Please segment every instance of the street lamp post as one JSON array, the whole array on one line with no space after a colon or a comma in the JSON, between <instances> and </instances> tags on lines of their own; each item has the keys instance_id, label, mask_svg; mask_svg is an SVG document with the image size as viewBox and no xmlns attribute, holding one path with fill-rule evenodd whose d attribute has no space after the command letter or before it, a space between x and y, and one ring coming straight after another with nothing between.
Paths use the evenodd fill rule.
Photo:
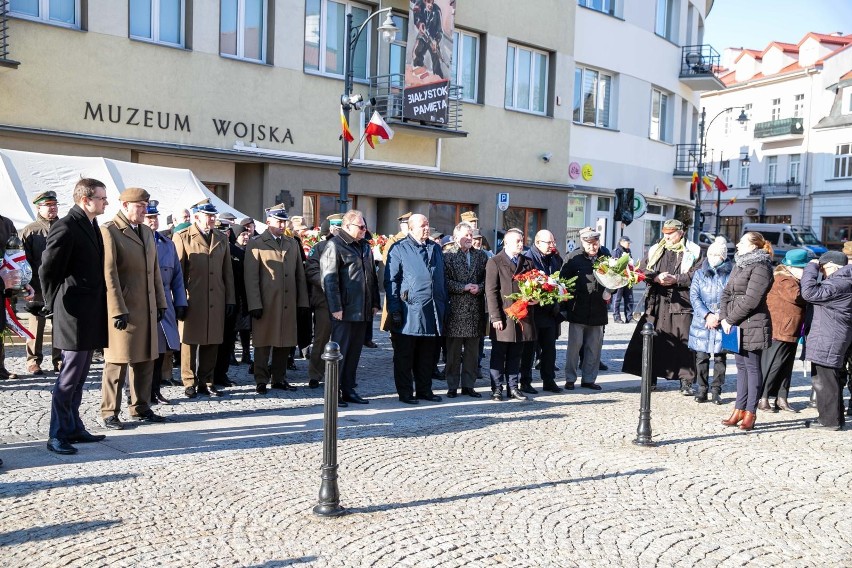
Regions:
<instances>
[{"instance_id":1,"label":"street lamp post","mask_svg":"<svg viewBox=\"0 0 852 568\"><path fill-rule=\"evenodd\" d=\"M715 226L715 230L714 235L719 237L721 229L721 220L720 216L721 210L720 206L721 198L721 192L717 191L716 196L716 209ZM747 154L742 156L740 160L740 164L749 164L750 160ZM721 162L721 156L720 159Z\"/></svg>"},{"instance_id":2,"label":"street lamp post","mask_svg":"<svg viewBox=\"0 0 852 568\"><path fill-rule=\"evenodd\" d=\"M715 120L720 116L725 113L735 109L741 109L741 113L737 120L741 124L749 120L742 106L735 106L724 109L711 119L709 124L705 124L706 114L706 109L702 106L701 120L699 124L699 152L697 168L698 177L698 181L695 194L695 200L693 226L693 241L698 243L701 229L701 224L700 219L702 214L701 205L701 189L706 172L704 160L706 148L706 135Z\"/></svg>"},{"instance_id":3,"label":"street lamp post","mask_svg":"<svg viewBox=\"0 0 852 568\"><path fill-rule=\"evenodd\" d=\"M386 41L391 42L395 39L396 33L400 30L394 25L391 15L392 7L373 12L356 30L353 26L353 16L351 12L346 15L346 35L347 41L344 62L344 92L341 98L343 116L348 126L351 109L359 109L364 99L361 95L352 96L353 78L353 61L356 47L359 37L370 21L381 13L387 13L387 17L378 29ZM339 172L340 183L339 188L339 205L341 214L348 210L349 153L349 141L342 135L341 164Z\"/></svg>"}]
</instances>

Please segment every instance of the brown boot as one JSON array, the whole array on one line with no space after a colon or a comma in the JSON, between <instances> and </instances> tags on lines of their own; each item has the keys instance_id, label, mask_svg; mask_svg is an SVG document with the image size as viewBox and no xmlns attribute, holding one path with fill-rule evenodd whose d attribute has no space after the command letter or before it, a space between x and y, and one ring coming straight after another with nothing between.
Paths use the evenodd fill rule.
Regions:
<instances>
[{"instance_id":1,"label":"brown boot","mask_svg":"<svg viewBox=\"0 0 852 568\"><path fill-rule=\"evenodd\" d=\"M745 410L735 409L731 415L728 419L722 421L722 424L729 426L735 426L743 420L745 414Z\"/></svg>"},{"instance_id":2,"label":"brown boot","mask_svg":"<svg viewBox=\"0 0 852 568\"><path fill-rule=\"evenodd\" d=\"M741 430L748 431L752 430L756 421L756 413L746 411L743 418L742 422L739 427Z\"/></svg>"},{"instance_id":3,"label":"brown boot","mask_svg":"<svg viewBox=\"0 0 852 568\"><path fill-rule=\"evenodd\" d=\"M799 411L791 406L785 398L778 398L776 401L776 406L781 410L788 412L794 413L798 413Z\"/></svg>"}]
</instances>

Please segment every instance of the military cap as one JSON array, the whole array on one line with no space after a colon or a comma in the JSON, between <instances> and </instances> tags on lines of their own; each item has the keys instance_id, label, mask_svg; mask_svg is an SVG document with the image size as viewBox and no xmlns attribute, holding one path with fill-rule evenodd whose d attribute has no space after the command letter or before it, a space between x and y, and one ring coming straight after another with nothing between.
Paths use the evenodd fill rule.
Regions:
<instances>
[{"instance_id":1,"label":"military cap","mask_svg":"<svg viewBox=\"0 0 852 568\"><path fill-rule=\"evenodd\" d=\"M55 191L47 190L36 195L32 203L38 205L43 205L52 202L57 202L57 197Z\"/></svg>"},{"instance_id":2,"label":"military cap","mask_svg":"<svg viewBox=\"0 0 852 568\"><path fill-rule=\"evenodd\" d=\"M209 215L216 215L218 211L215 206L211 203L209 197L193 205L190 209L192 213L203 213Z\"/></svg>"},{"instance_id":3,"label":"military cap","mask_svg":"<svg viewBox=\"0 0 852 568\"><path fill-rule=\"evenodd\" d=\"M406 224L413 213L411 212L407 212L397 218L398 222L403 223L401 222L406 222Z\"/></svg>"},{"instance_id":4,"label":"military cap","mask_svg":"<svg viewBox=\"0 0 852 568\"><path fill-rule=\"evenodd\" d=\"M145 216L159 216L158 206L159 204L158 200L149 200L148 203L146 214Z\"/></svg>"},{"instance_id":5,"label":"military cap","mask_svg":"<svg viewBox=\"0 0 852 568\"><path fill-rule=\"evenodd\" d=\"M293 225L293 230L296 231L306 230L309 229L304 223L302 216L294 216L290 218Z\"/></svg>"},{"instance_id":6,"label":"military cap","mask_svg":"<svg viewBox=\"0 0 852 568\"><path fill-rule=\"evenodd\" d=\"M280 220L285 220L290 219L283 204L279 204L265 210L266 218L272 218Z\"/></svg>"},{"instance_id":7,"label":"military cap","mask_svg":"<svg viewBox=\"0 0 852 568\"><path fill-rule=\"evenodd\" d=\"M135 187L130 187L121 192L119 199L120 202L128 202L132 203L139 202L146 202L150 200L150 194L146 190Z\"/></svg>"},{"instance_id":8,"label":"military cap","mask_svg":"<svg viewBox=\"0 0 852 568\"><path fill-rule=\"evenodd\" d=\"M481 239L484 237L483 236L479 229L474 229L472 232L471 237L474 239Z\"/></svg>"},{"instance_id":9,"label":"military cap","mask_svg":"<svg viewBox=\"0 0 852 568\"><path fill-rule=\"evenodd\" d=\"M461 213L460 217L462 222L478 221L479 220L476 213L473 211L466 211Z\"/></svg>"},{"instance_id":10,"label":"military cap","mask_svg":"<svg viewBox=\"0 0 852 568\"><path fill-rule=\"evenodd\" d=\"M663 233L666 234L684 230L684 226L682 222L676 219L670 219L665 221L662 230Z\"/></svg>"}]
</instances>

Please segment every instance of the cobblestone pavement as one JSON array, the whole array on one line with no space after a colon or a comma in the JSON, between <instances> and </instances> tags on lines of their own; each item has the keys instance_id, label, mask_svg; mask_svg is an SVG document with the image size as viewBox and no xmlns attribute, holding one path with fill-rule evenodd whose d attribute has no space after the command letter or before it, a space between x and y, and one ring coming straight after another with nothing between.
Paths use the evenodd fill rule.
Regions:
<instances>
[{"instance_id":1,"label":"cobblestone pavement","mask_svg":"<svg viewBox=\"0 0 852 568\"><path fill-rule=\"evenodd\" d=\"M186 400L178 386L164 389L176 404L156 407L170 422L109 433L104 443L81 445L76 456L58 456L45 451L51 378L26 377L0 383L0 458L0 557L3 566L333 566L551 566L852 566L852 517L850 510L852 435L849 431L820 433L803 428L803 419L816 416L809 408L796 415L760 413L756 430L745 434L718 423L732 411L733 363L729 363L725 406L700 405L679 394L673 382L652 396L655 448L633 446L638 419L639 380L616 371L601 374L602 392L581 389L561 394L539 394L527 403L461 398L411 407L399 403L393 389L390 343L384 333L375 333L379 349L364 351L358 391L371 400L369 407L350 407L340 412L340 499L350 514L333 520L312 515L320 483L322 432L322 391L304 388L306 361L290 377L300 390L257 397L245 365L230 369L236 383L223 398ZM617 371L633 326L609 325L605 338L605 361ZM95 366L83 400L83 416L93 431L103 431L97 424L100 368ZM797 362L792 402L804 409L810 389ZM7 364L23 374L23 349L11 347ZM446 385L435 380L435 393L444 394ZM557 365L564 367L564 335ZM486 380L478 381L479 391L487 391Z\"/></svg>"}]
</instances>

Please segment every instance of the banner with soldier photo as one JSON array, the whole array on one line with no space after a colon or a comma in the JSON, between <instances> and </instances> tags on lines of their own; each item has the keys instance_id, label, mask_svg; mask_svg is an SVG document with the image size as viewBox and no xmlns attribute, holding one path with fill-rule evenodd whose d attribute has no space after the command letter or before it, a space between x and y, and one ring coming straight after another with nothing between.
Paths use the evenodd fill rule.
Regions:
<instances>
[{"instance_id":1,"label":"banner with soldier photo","mask_svg":"<svg viewBox=\"0 0 852 568\"><path fill-rule=\"evenodd\" d=\"M405 91L403 114L407 119L440 124L446 124L448 120L448 103L453 47L454 16L455 0L410 0L410 11L405 73Z\"/></svg>"}]
</instances>

